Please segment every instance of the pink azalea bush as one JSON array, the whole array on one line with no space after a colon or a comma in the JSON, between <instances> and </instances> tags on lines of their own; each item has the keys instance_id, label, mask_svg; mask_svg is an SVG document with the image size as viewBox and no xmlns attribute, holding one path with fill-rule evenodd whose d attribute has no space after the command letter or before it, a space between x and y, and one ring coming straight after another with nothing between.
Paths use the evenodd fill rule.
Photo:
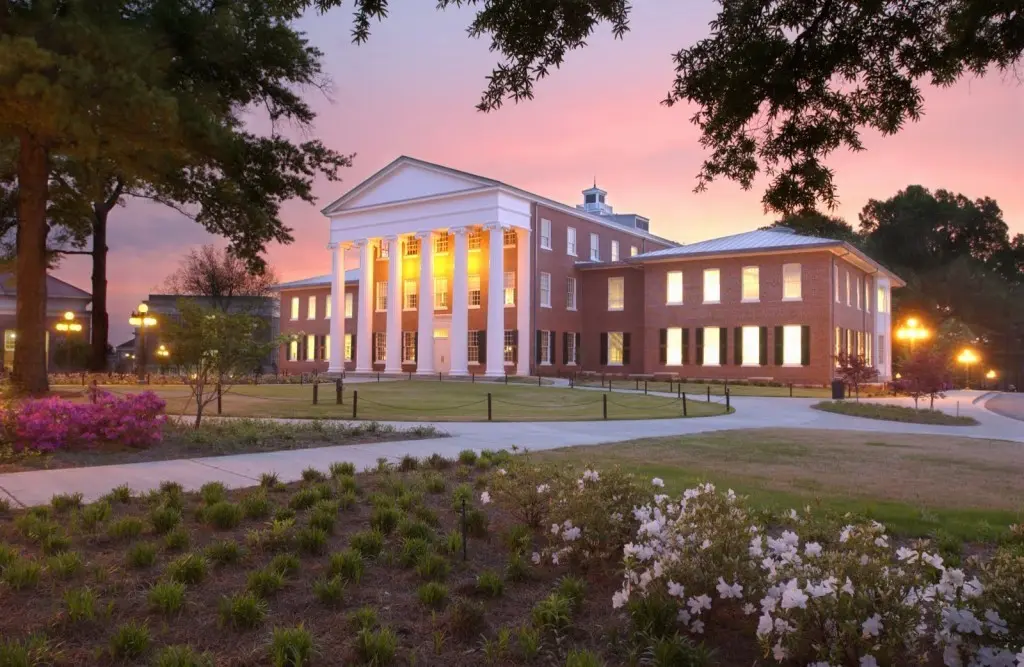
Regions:
<instances>
[{"instance_id":1,"label":"pink azalea bush","mask_svg":"<svg viewBox=\"0 0 1024 667\"><path fill-rule=\"evenodd\" d=\"M15 452L28 451L48 452L60 449L78 449L95 447L106 443L138 448L145 448L161 441L166 417L164 413L166 402L151 391L122 397L104 391L95 391L95 402L77 403L55 397L27 400L6 408L3 413L3 424L6 435Z\"/></svg>"}]
</instances>

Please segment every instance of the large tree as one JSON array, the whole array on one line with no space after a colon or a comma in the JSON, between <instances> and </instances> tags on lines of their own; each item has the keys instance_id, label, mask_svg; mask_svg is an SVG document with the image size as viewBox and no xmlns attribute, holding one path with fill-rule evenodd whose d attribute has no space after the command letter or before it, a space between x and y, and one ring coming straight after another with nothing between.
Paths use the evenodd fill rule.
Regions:
<instances>
[{"instance_id":1,"label":"large tree","mask_svg":"<svg viewBox=\"0 0 1024 667\"><path fill-rule=\"evenodd\" d=\"M858 246L862 240L852 226L840 217L828 215L815 210L803 210L798 212L787 214L764 229L788 228L802 235L845 241Z\"/></svg>"},{"instance_id":2,"label":"large tree","mask_svg":"<svg viewBox=\"0 0 1024 667\"><path fill-rule=\"evenodd\" d=\"M333 179L351 160L314 141L294 142L278 131L279 123L308 128L315 117L297 89L322 84L320 53L290 26L303 7L291 0L212 3L205 0L0 0L0 145L16 142L18 330L14 378L17 389L35 394L47 390L44 348L49 187L55 178L89 205L88 227L93 236L94 346L97 357L106 345L106 251L107 215L126 196L141 196L175 206L214 233L228 237L231 250L257 271L264 266L259 254L269 241L289 242L292 238L278 216L281 202L296 196L312 202L311 185L318 173ZM260 108L274 125L269 137L246 131L244 113Z\"/></svg>"},{"instance_id":3,"label":"large tree","mask_svg":"<svg viewBox=\"0 0 1024 667\"><path fill-rule=\"evenodd\" d=\"M191 251L184 257L180 265L165 281L163 290L172 295L205 297L213 308L227 312L240 297L265 297L270 295L277 279L274 271L268 267L261 272L252 271L245 262L227 250L208 244Z\"/></svg>"}]
</instances>

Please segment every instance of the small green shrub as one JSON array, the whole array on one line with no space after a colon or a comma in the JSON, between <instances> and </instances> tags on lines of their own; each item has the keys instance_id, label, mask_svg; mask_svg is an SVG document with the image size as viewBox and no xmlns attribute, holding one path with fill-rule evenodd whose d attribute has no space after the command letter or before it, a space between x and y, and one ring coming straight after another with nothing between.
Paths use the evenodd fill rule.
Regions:
<instances>
[{"instance_id":1,"label":"small green shrub","mask_svg":"<svg viewBox=\"0 0 1024 667\"><path fill-rule=\"evenodd\" d=\"M350 582L357 582L361 579L364 569L363 555L355 549L350 548L343 551L331 554L329 561L329 572L331 577L339 577L345 581Z\"/></svg>"},{"instance_id":2,"label":"small green shrub","mask_svg":"<svg viewBox=\"0 0 1024 667\"><path fill-rule=\"evenodd\" d=\"M387 458L388 457L378 457L376 460L376 465L374 471L380 474L387 474L391 472L392 467Z\"/></svg>"},{"instance_id":3,"label":"small green shrub","mask_svg":"<svg viewBox=\"0 0 1024 667\"><path fill-rule=\"evenodd\" d=\"M42 543L47 537L59 533L61 528L58 524L48 519L50 507L35 507L15 519L15 526L24 537L36 543Z\"/></svg>"},{"instance_id":4,"label":"small green shrub","mask_svg":"<svg viewBox=\"0 0 1024 667\"><path fill-rule=\"evenodd\" d=\"M452 501L453 510L461 511L464 500L468 508L472 505L472 502L474 493L472 488L469 484L463 483L458 485L453 492Z\"/></svg>"},{"instance_id":5,"label":"small green shrub","mask_svg":"<svg viewBox=\"0 0 1024 667\"><path fill-rule=\"evenodd\" d=\"M172 645L160 649L154 656L153 667L215 667L216 663L213 655L207 652L199 653L187 645Z\"/></svg>"},{"instance_id":6,"label":"small green shrub","mask_svg":"<svg viewBox=\"0 0 1024 667\"><path fill-rule=\"evenodd\" d=\"M113 488L106 496L111 502L115 502L123 504L130 504L133 494L132 490L128 485L124 484Z\"/></svg>"},{"instance_id":7,"label":"small green shrub","mask_svg":"<svg viewBox=\"0 0 1024 667\"><path fill-rule=\"evenodd\" d=\"M426 491L433 494L438 494L443 493L446 489L446 482L443 476L435 472L425 472L423 475L423 481Z\"/></svg>"},{"instance_id":8,"label":"small green shrub","mask_svg":"<svg viewBox=\"0 0 1024 667\"><path fill-rule=\"evenodd\" d=\"M537 602L531 610L531 620L536 628L546 631L559 632L568 627L571 621L572 603L570 599L557 593L552 593L547 597Z\"/></svg>"},{"instance_id":9,"label":"small green shrub","mask_svg":"<svg viewBox=\"0 0 1024 667\"><path fill-rule=\"evenodd\" d=\"M301 623L297 626L292 628L274 628L272 635L270 653L274 667L305 667L310 664L314 651L314 644L312 636Z\"/></svg>"},{"instance_id":10,"label":"small green shrub","mask_svg":"<svg viewBox=\"0 0 1024 667\"><path fill-rule=\"evenodd\" d=\"M327 606L338 606L342 602L345 588L345 581L339 574L329 578L325 577L320 577L313 582L313 589L314 597L321 603Z\"/></svg>"},{"instance_id":11,"label":"small green shrub","mask_svg":"<svg viewBox=\"0 0 1024 667\"><path fill-rule=\"evenodd\" d=\"M392 507L379 507L371 510L370 523L371 527L386 535L393 532L402 518L402 513L399 509Z\"/></svg>"},{"instance_id":12,"label":"small green shrub","mask_svg":"<svg viewBox=\"0 0 1024 667\"><path fill-rule=\"evenodd\" d=\"M275 556L268 565L268 568L279 573L283 576L290 576L298 573L301 568L301 562L295 554L289 553L282 553Z\"/></svg>"},{"instance_id":13,"label":"small green shrub","mask_svg":"<svg viewBox=\"0 0 1024 667\"><path fill-rule=\"evenodd\" d=\"M180 523L182 516L182 512L177 508L163 505L159 505L151 510L149 516L150 522L156 534L164 534L170 531Z\"/></svg>"},{"instance_id":14,"label":"small green shrub","mask_svg":"<svg viewBox=\"0 0 1024 667\"><path fill-rule=\"evenodd\" d=\"M427 580L440 581L446 578L450 569L450 564L448 560L439 554L433 553L427 553L420 558L415 568L417 573L422 579Z\"/></svg>"},{"instance_id":15,"label":"small green shrub","mask_svg":"<svg viewBox=\"0 0 1024 667\"><path fill-rule=\"evenodd\" d=\"M200 582L205 578L207 571L207 560L201 555L193 553L189 553L182 556L173 561L168 565L167 573L172 581L184 584L196 584Z\"/></svg>"},{"instance_id":16,"label":"small green shrub","mask_svg":"<svg viewBox=\"0 0 1024 667\"><path fill-rule=\"evenodd\" d=\"M8 565L3 571L3 580L11 589L18 590L37 586L40 580L42 572L42 567L38 562L25 558L19 558Z\"/></svg>"},{"instance_id":17,"label":"small green shrub","mask_svg":"<svg viewBox=\"0 0 1024 667\"><path fill-rule=\"evenodd\" d=\"M310 512L309 521L309 525L311 529L316 529L322 531L326 534L333 534L336 518L336 511L332 512L316 507Z\"/></svg>"},{"instance_id":18,"label":"small green shrub","mask_svg":"<svg viewBox=\"0 0 1024 667\"><path fill-rule=\"evenodd\" d=\"M427 457L425 461L426 465L435 470L442 470L450 468L453 462L449 459L437 453L434 453Z\"/></svg>"},{"instance_id":19,"label":"small green shrub","mask_svg":"<svg viewBox=\"0 0 1024 667\"><path fill-rule=\"evenodd\" d=\"M5 543L0 543L0 573L10 564L16 561L19 557L19 553L17 549Z\"/></svg>"},{"instance_id":20,"label":"small green shrub","mask_svg":"<svg viewBox=\"0 0 1024 667\"><path fill-rule=\"evenodd\" d=\"M585 596L586 588L586 583L582 579L569 575L565 575L559 580L555 589L555 592L569 600L571 605L574 610L578 610L582 604Z\"/></svg>"},{"instance_id":21,"label":"small green shrub","mask_svg":"<svg viewBox=\"0 0 1024 667\"><path fill-rule=\"evenodd\" d=\"M312 488L307 487L298 489L292 496L289 501L289 507L297 511L308 509L320 498L319 494Z\"/></svg>"},{"instance_id":22,"label":"small green shrub","mask_svg":"<svg viewBox=\"0 0 1024 667\"><path fill-rule=\"evenodd\" d=\"M433 535L432 528L423 521L406 518L400 522L398 529L398 534L405 538L418 538L428 542Z\"/></svg>"},{"instance_id":23,"label":"small green shrub","mask_svg":"<svg viewBox=\"0 0 1024 667\"><path fill-rule=\"evenodd\" d=\"M383 548L384 538L383 534L377 530L364 530L352 534L350 541L350 547L356 550L367 558L376 558L381 552Z\"/></svg>"},{"instance_id":24,"label":"small green shrub","mask_svg":"<svg viewBox=\"0 0 1024 667\"><path fill-rule=\"evenodd\" d=\"M296 511L290 507L279 507L274 513L273 519L280 522L285 521L293 521L296 516Z\"/></svg>"},{"instance_id":25,"label":"small green shrub","mask_svg":"<svg viewBox=\"0 0 1024 667\"><path fill-rule=\"evenodd\" d=\"M227 495L227 490L223 483L215 481L202 485L199 492L202 500L205 505L210 506L214 505L225 500Z\"/></svg>"},{"instance_id":26,"label":"small green shrub","mask_svg":"<svg viewBox=\"0 0 1024 667\"><path fill-rule=\"evenodd\" d=\"M419 468L420 462L418 458L406 453L400 460L398 467L399 470L405 472L417 470Z\"/></svg>"},{"instance_id":27,"label":"small green shrub","mask_svg":"<svg viewBox=\"0 0 1024 667\"><path fill-rule=\"evenodd\" d=\"M450 555L455 555L461 553L463 545L461 533L457 530L452 530L446 535L444 545L444 551Z\"/></svg>"},{"instance_id":28,"label":"small green shrub","mask_svg":"<svg viewBox=\"0 0 1024 667\"><path fill-rule=\"evenodd\" d=\"M59 578L64 579L71 578L83 569L84 563L79 553L72 551L66 551L50 557L47 564L49 571Z\"/></svg>"},{"instance_id":29,"label":"small green shrub","mask_svg":"<svg viewBox=\"0 0 1024 667\"><path fill-rule=\"evenodd\" d=\"M247 591L263 599L266 599L273 596L284 586L285 580L282 573L269 567L250 573L247 579Z\"/></svg>"},{"instance_id":30,"label":"small green shrub","mask_svg":"<svg viewBox=\"0 0 1024 667\"><path fill-rule=\"evenodd\" d=\"M415 566L430 550L430 545L428 541L422 538L408 538L403 541L398 557L398 562L404 567L410 568Z\"/></svg>"},{"instance_id":31,"label":"small green shrub","mask_svg":"<svg viewBox=\"0 0 1024 667\"><path fill-rule=\"evenodd\" d=\"M148 626L144 623L129 621L116 629L110 641L110 651L113 658L119 660L130 660L138 658L150 647L150 635Z\"/></svg>"},{"instance_id":32,"label":"small green shrub","mask_svg":"<svg viewBox=\"0 0 1024 667\"><path fill-rule=\"evenodd\" d=\"M241 549L236 541L228 539L215 541L206 547L205 554L207 559L215 565L222 566L238 562L241 557Z\"/></svg>"},{"instance_id":33,"label":"small green shrub","mask_svg":"<svg viewBox=\"0 0 1024 667\"><path fill-rule=\"evenodd\" d=\"M284 550L290 548L294 540L293 529L295 519L274 520L266 529L248 531L246 538L248 544L254 548L272 552Z\"/></svg>"},{"instance_id":34,"label":"small green shrub","mask_svg":"<svg viewBox=\"0 0 1024 667\"><path fill-rule=\"evenodd\" d=\"M87 530L92 531L101 523L107 520L111 515L112 511L110 503L104 500L85 506L81 511L79 516L82 527Z\"/></svg>"},{"instance_id":35,"label":"small green shrub","mask_svg":"<svg viewBox=\"0 0 1024 667\"><path fill-rule=\"evenodd\" d=\"M71 548L71 541L69 537L58 532L54 532L44 537L40 545L44 554L51 555L65 552Z\"/></svg>"},{"instance_id":36,"label":"small green shrub","mask_svg":"<svg viewBox=\"0 0 1024 667\"><path fill-rule=\"evenodd\" d=\"M308 527L297 532L296 537L296 541L299 548L305 553L313 555L319 555L326 552L329 535L325 530L315 527Z\"/></svg>"},{"instance_id":37,"label":"small green shrub","mask_svg":"<svg viewBox=\"0 0 1024 667\"><path fill-rule=\"evenodd\" d=\"M364 664L382 667L391 664L396 655L398 639L394 631L386 627L375 631L367 629L363 629L357 634L355 642L355 650L358 657Z\"/></svg>"},{"instance_id":38,"label":"small green shrub","mask_svg":"<svg viewBox=\"0 0 1024 667\"><path fill-rule=\"evenodd\" d=\"M32 634L24 640L0 638L0 665L14 667L31 667L35 665L43 665L52 664L49 647L45 636L41 634Z\"/></svg>"},{"instance_id":39,"label":"small green shrub","mask_svg":"<svg viewBox=\"0 0 1024 667\"><path fill-rule=\"evenodd\" d=\"M417 589L417 597L421 603L428 607L437 608L443 607L447 600L448 596L448 590L446 586L438 582L431 581L423 584Z\"/></svg>"},{"instance_id":40,"label":"small green shrub","mask_svg":"<svg viewBox=\"0 0 1024 667\"><path fill-rule=\"evenodd\" d=\"M95 619L95 607L96 599L95 595L91 589L87 587L67 590L64 594L64 605L67 616L71 622L76 622L91 621ZM0 664L4 664L1 659Z\"/></svg>"},{"instance_id":41,"label":"small green shrub","mask_svg":"<svg viewBox=\"0 0 1024 667\"><path fill-rule=\"evenodd\" d=\"M261 489L247 494L241 499L240 504L244 516L249 519L264 519L270 516L272 511L273 507L265 491Z\"/></svg>"},{"instance_id":42,"label":"small green shrub","mask_svg":"<svg viewBox=\"0 0 1024 667\"><path fill-rule=\"evenodd\" d=\"M130 546L126 554L126 562L129 567L138 569L151 566L155 562L157 550L155 545L149 542L140 542Z\"/></svg>"},{"instance_id":43,"label":"small green shrub","mask_svg":"<svg viewBox=\"0 0 1024 667\"><path fill-rule=\"evenodd\" d=\"M358 498L355 492L350 490L346 490L339 494L337 501L340 509L347 510L355 506L358 502Z\"/></svg>"},{"instance_id":44,"label":"small green shrub","mask_svg":"<svg viewBox=\"0 0 1024 667\"><path fill-rule=\"evenodd\" d=\"M143 524L142 520L136 517L124 517L109 524L108 529L108 533L112 538L120 540L127 540L137 538L143 532Z\"/></svg>"},{"instance_id":45,"label":"small green shrub","mask_svg":"<svg viewBox=\"0 0 1024 667\"><path fill-rule=\"evenodd\" d=\"M350 492L354 494L358 494L359 490L358 484L356 480L353 476L344 475L336 479L336 484L340 492L344 493L346 492Z\"/></svg>"},{"instance_id":46,"label":"small green shrub","mask_svg":"<svg viewBox=\"0 0 1024 667\"><path fill-rule=\"evenodd\" d=\"M486 570L479 573L476 578L476 590L483 595L490 597L500 597L504 591L504 581L500 574L492 570Z\"/></svg>"},{"instance_id":47,"label":"small green shrub","mask_svg":"<svg viewBox=\"0 0 1024 667\"><path fill-rule=\"evenodd\" d=\"M348 462L335 462L330 464L329 469L330 474L332 478L349 477L354 476L356 472L354 463Z\"/></svg>"},{"instance_id":48,"label":"small green shrub","mask_svg":"<svg viewBox=\"0 0 1024 667\"><path fill-rule=\"evenodd\" d=\"M257 627L265 618L268 610L268 604L264 599L253 592L249 592L226 596L221 599L219 606L219 615L222 623L237 629L249 629Z\"/></svg>"},{"instance_id":49,"label":"small green shrub","mask_svg":"<svg viewBox=\"0 0 1024 667\"><path fill-rule=\"evenodd\" d=\"M466 598L457 598L449 607L447 622L449 629L453 635L461 639L466 640L477 637L484 631L486 624L484 607L480 604Z\"/></svg>"},{"instance_id":50,"label":"small green shrub","mask_svg":"<svg viewBox=\"0 0 1024 667\"><path fill-rule=\"evenodd\" d=\"M327 479L326 475L321 471L313 467L308 467L302 471L301 476L303 481L312 483L317 482L322 482Z\"/></svg>"},{"instance_id":51,"label":"small green shrub","mask_svg":"<svg viewBox=\"0 0 1024 667\"><path fill-rule=\"evenodd\" d=\"M354 630L359 631L372 629L376 627L379 623L376 609L369 606L363 606L349 614L348 621Z\"/></svg>"},{"instance_id":52,"label":"small green shrub","mask_svg":"<svg viewBox=\"0 0 1024 667\"><path fill-rule=\"evenodd\" d=\"M160 482L158 492L163 495L172 496L181 495L183 492L183 488L180 483L167 480Z\"/></svg>"},{"instance_id":53,"label":"small green shrub","mask_svg":"<svg viewBox=\"0 0 1024 667\"><path fill-rule=\"evenodd\" d=\"M473 465L477 461L478 455L474 450L466 449L459 452L458 457L458 463L465 465Z\"/></svg>"},{"instance_id":54,"label":"small green shrub","mask_svg":"<svg viewBox=\"0 0 1024 667\"><path fill-rule=\"evenodd\" d=\"M275 490L281 487L281 483L277 474L272 472L268 473L262 473L259 478L259 483L261 487L268 489Z\"/></svg>"},{"instance_id":55,"label":"small green shrub","mask_svg":"<svg viewBox=\"0 0 1024 667\"><path fill-rule=\"evenodd\" d=\"M169 551L183 551L189 547L191 540L188 532L183 526L179 526L169 532L164 537L164 547Z\"/></svg>"},{"instance_id":56,"label":"small green shrub","mask_svg":"<svg viewBox=\"0 0 1024 667\"><path fill-rule=\"evenodd\" d=\"M600 657L591 651L578 649L571 649L568 654L565 663L565 667L604 667L605 663ZM661 665L662 664L676 664L674 663L665 663L655 662L651 664Z\"/></svg>"},{"instance_id":57,"label":"small green shrub","mask_svg":"<svg viewBox=\"0 0 1024 667\"><path fill-rule=\"evenodd\" d=\"M466 516L466 528L468 536L480 539L486 538L488 534L489 523L489 519L486 513L480 508L474 508L467 511Z\"/></svg>"},{"instance_id":58,"label":"small green shrub","mask_svg":"<svg viewBox=\"0 0 1024 667\"><path fill-rule=\"evenodd\" d=\"M433 509L423 504L419 504L412 508L412 516L431 527L436 527L440 525L440 519L437 512Z\"/></svg>"},{"instance_id":59,"label":"small green shrub","mask_svg":"<svg viewBox=\"0 0 1024 667\"><path fill-rule=\"evenodd\" d=\"M508 550L513 553L520 552L518 553L527 552L532 544L533 534L530 528L523 524L514 524L507 529L502 535L502 540Z\"/></svg>"},{"instance_id":60,"label":"small green shrub","mask_svg":"<svg viewBox=\"0 0 1024 667\"><path fill-rule=\"evenodd\" d=\"M688 667L707 667L713 664L711 651L686 636L675 632L673 635L660 637L654 639L646 652L650 657L650 665L682 665Z\"/></svg>"},{"instance_id":61,"label":"small green shrub","mask_svg":"<svg viewBox=\"0 0 1024 667\"><path fill-rule=\"evenodd\" d=\"M65 493L54 495L51 499L51 505L57 513L63 513L81 508L83 498L83 494L79 492L69 494Z\"/></svg>"},{"instance_id":62,"label":"small green shrub","mask_svg":"<svg viewBox=\"0 0 1024 667\"><path fill-rule=\"evenodd\" d=\"M206 521L215 528L221 530L229 530L235 528L241 523L243 516L243 510L239 505L226 501L221 500L209 505L204 512Z\"/></svg>"},{"instance_id":63,"label":"small green shrub","mask_svg":"<svg viewBox=\"0 0 1024 667\"><path fill-rule=\"evenodd\" d=\"M539 655L541 646L541 635L539 630L530 626L522 626L516 629L516 638L520 653L526 662L531 662Z\"/></svg>"},{"instance_id":64,"label":"small green shrub","mask_svg":"<svg viewBox=\"0 0 1024 667\"><path fill-rule=\"evenodd\" d=\"M173 614L179 612L184 605L185 587L184 583L177 581L170 581L155 584L151 587L147 596L150 607L154 610L164 614Z\"/></svg>"}]
</instances>

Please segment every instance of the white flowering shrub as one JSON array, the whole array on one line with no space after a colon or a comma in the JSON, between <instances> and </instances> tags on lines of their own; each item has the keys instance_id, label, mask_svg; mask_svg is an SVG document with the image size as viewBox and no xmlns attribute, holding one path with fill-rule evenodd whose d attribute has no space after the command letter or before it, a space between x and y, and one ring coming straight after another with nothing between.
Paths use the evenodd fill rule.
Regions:
<instances>
[{"instance_id":1,"label":"white flowering shrub","mask_svg":"<svg viewBox=\"0 0 1024 667\"><path fill-rule=\"evenodd\" d=\"M552 489L558 489L566 485L565 471L554 466L535 465L528 456L524 455L492 473L486 491L488 502L493 501L519 522L533 528L539 528L547 524L552 501Z\"/></svg>"}]
</instances>

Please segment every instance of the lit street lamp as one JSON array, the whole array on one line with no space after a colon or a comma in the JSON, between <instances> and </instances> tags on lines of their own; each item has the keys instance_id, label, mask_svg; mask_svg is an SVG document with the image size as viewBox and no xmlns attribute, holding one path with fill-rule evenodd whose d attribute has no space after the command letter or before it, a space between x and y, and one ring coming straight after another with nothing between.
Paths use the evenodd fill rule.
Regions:
<instances>
[{"instance_id":1,"label":"lit street lamp","mask_svg":"<svg viewBox=\"0 0 1024 667\"><path fill-rule=\"evenodd\" d=\"M965 366L965 388L969 390L969 371L971 364L978 362L980 358L974 351L969 348L965 348L957 357L956 360Z\"/></svg>"},{"instance_id":2,"label":"lit street lamp","mask_svg":"<svg viewBox=\"0 0 1024 667\"><path fill-rule=\"evenodd\" d=\"M919 340L926 340L931 336L931 332L926 328L920 324L917 318L912 317L907 319L905 324L897 329L895 333L897 339L909 342L910 351L912 355L914 350L915 342Z\"/></svg>"},{"instance_id":3,"label":"lit street lamp","mask_svg":"<svg viewBox=\"0 0 1024 667\"><path fill-rule=\"evenodd\" d=\"M70 367L71 363L70 334L81 332L83 328L81 323L75 321L75 314L71 311L66 311L63 316L63 319L56 324L55 329L64 335L64 342L66 350L66 357L67 367Z\"/></svg>"},{"instance_id":4,"label":"lit street lamp","mask_svg":"<svg viewBox=\"0 0 1024 667\"><path fill-rule=\"evenodd\" d=\"M147 315L149 309L147 304L143 303L138 306L137 310L132 313L129 319L129 324L137 328L139 332L140 346L140 353L137 358L137 372L140 383L144 382L146 361L145 332L146 328L155 326L157 322L156 318Z\"/></svg>"},{"instance_id":5,"label":"lit street lamp","mask_svg":"<svg viewBox=\"0 0 1024 667\"><path fill-rule=\"evenodd\" d=\"M159 357L165 358L169 357L170 353L164 344L160 344L158 348L155 353Z\"/></svg>"}]
</instances>

